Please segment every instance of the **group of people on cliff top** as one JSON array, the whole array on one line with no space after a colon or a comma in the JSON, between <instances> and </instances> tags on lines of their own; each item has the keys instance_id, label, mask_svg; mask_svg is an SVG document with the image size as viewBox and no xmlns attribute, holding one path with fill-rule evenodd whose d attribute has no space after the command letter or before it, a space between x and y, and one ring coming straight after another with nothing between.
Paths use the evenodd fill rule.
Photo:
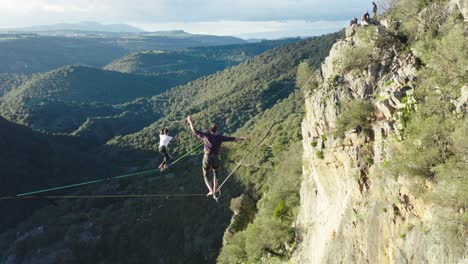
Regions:
<instances>
[{"instance_id":1,"label":"group of people on cliff top","mask_svg":"<svg viewBox=\"0 0 468 264\"><path fill-rule=\"evenodd\" d=\"M193 124L193 120L191 116L187 116L187 121L193 134L203 141L204 145L204 155L202 163L202 168L205 185L207 186L209 192L208 192L207 196L212 196L216 198L215 195L219 192L217 179L220 169L220 162L221 146L223 142L237 142L246 140L246 137L232 137L221 135L216 124L212 123L209 132L202 132L196 129ZM162 162L159 166L160 171L164 171L169 165L169 160L172 158L168 152L167 146L171 140L178 140L178 137L173 137L169 136L170 131L166 128L161 131L160 136L159 151L162 156ZM212 174L212 182L209 178L210 171Z\"/></svg>"},{"instance_id":2,"label":"group of people on cliff top","mask_svg":"<svg viewBox=\"0 0 468 264\"><path fill-rule=\"evenodd\" d=\"M371 20L369 12L366 10L364 14L362 15L361 20L361 25L369 25L371 22ZM375 23L377 20L377 16L378 8L376 3L372 1L372 5L373 17ZM352 17L354 18L350 21L350 26L358 26L358 20L356 17Z\"/></svg>"}]
</instances>

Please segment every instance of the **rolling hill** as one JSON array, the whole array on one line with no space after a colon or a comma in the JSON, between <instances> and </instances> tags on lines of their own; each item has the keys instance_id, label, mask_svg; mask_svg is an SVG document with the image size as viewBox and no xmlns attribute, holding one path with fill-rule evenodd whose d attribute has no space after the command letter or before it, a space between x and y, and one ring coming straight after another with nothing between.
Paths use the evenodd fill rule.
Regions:
<instances>
[{"instance_id":1,"label":"rolling hill","mask_svg":"<svg viewBox=\"0 0 468 264\"><path fill-rule=\"evenodd\" d=\"M155 95L178 84L178 79L153 76L137 76L81 66L68 66L48 73L34 75L3 97L3 102L0 106L0 114L8 119L18 123L27 125L35 129L55 132L70 133L81 125L88 117L113 115L121 112L110 105L133 100L139 97Z\"/></svg>"},{"instance_id":2,"label":"rolling hill","mask_svg":"<svg viewBox=\"0 0 468 264\"><path fill-rule=\"evenodd\" d=\"M135 53L125 56L106 67L108 70L79 66L67 66L51 72L30 76L12 75L4 74L0 76L5 80L0 86L5 91L15 89L10 95L3 98L3 106L0 106L0 113L10 120L27 125L37 130L59 133L71 133L76 130L75 135L88 135L87 128L97 123L100 129L93 129L93 139L99 142L103 142L115 136L134 132L149 124L160 117L152 109L161 105L161 101L156 101L138 110L137 115L133 109L141 105L145 98L138 100L134 108L130 102L139 97L151 96L156 95L171 87L184 84L202 76L211 74L237 64L263 52L268 49L294 41L292 40L270 41L253 44L232 45L217 47L194 48L184 52L153 52ZM126 73L138 74L147 76L130 75Z\"/></svg>"},{"instance_id":3,"label":"rolling hill","mask_svg":"<svg viewBox=\"0 0 468 264\"><path fill-rule=\"evenodd\" d=\"M169 74L171 73L180 74L181 78L187 75L185 78L196 79L191 76L196 76L200 77L237 64L270 49L298 41L298 39L286 39L274 41L265 41L257 43L241 44L220 46L208 47L190 48L184 51L175 52L163 51L151 51L132 53L114 61L104 67L104 69L117 71L125 73L146 74Z\"/></svg>"},{"instance_id":4,"label":"rolling hill","mask_svg":"<svg viewBox=\"0 0 468 264\"><path fill-rule=\"evenodd\" d=\"M33 33L0 34L0 73L30 73L47 72L68 65L81 65L97 67L103 67L112 61L132 52L151 50L183 50L192 47L227 45L246 43L242 40L232 37L183 34L175 35L171 32L139 33L117 33L87 32L83 35L72 32L64 34L41 35Z\"/></svg>"},{"instance_id":5,"label":"rolling hill","mask_svg":"<svg viewBox=\"0 0 468 264\"><path fill-rule=\"evenodd\" d=\"M312 67L318 67L333 42L340 35L334 34L321 37L304 40L270 50L236 66L215 74L191 82L183 86L175 87L160 95L170 100L163 103L163 107L155 109L163 111L157 113L164 118L134 134L120 137L113 139L110 143L126 148L133 148L151 151L157 149L155 145L146 143L148 138L152 138L162 126L169 126L177 131L185 125L185 118L188 114L192 114L203 121L202 125L207 126L210 121L217 122L220 127L228 128L226 132L234 131L253 117L269 108L278 101L288 96L295 88L297 66L300 62L309 60ZM155 104L158 97L149 99L145 104Z\"/></svg>"},{"instance_id":6,"label":"rolling hill","mask_svg":"<svg viewBox=\"0 0 468 264\"><path fill-rule=\"evenodd\" d=\"M7 94L12 90L20 86L26 81L28 80L29 76L20 74L0 74L0 104L3 97Z\"/></svg>"},{"instance_id":7,"label":"rolling hill","mask_svg":"<svg viewBox=\"0 0 468 264\"><path fill-rule=\"evenodd\" d=\"M155 97L143 98L121 105L125 110L125 114L106 118L98 117L91 117L78 129L73 134L100 142L111 140L113 135L118 137L112 140L112 144L116 144L126 149L133 148L152 151L157 148L151 144L146 144L148 138L153 138L161 126L178 127L188 113L214 113L213 120L222 122L223 126L228 123L239 125L270 106L287 94L279 94L270 102L265 105L257 102L268 99L279 87L293 90L295 81L295 70L299 61L313 57L313 67L318 67L321 58L325 56L332 39L336 38L335 34L315 39L309 39L278 47L221 72L213 74L174 88ZM113 133L112 131L126 132L128 133ZM136 131L135 135L125 135ZM146 121L139 123L134 120L142 120ZM210 54L218 54L218 51Z\"/></svg>"},{"instance_id":8,"label":"rolling hill","mask_svg":"<svg viewBox=\"0 0 468 264\"><path fill-rule=\"evenodd\" d=\"M26 262L33 259L54 263L58 261L73 262L123 262L213 263L218 255L223 233L229 223L231 212L227 209L230 198L246 193L255 201L261 196L261 191L271 184L264 180L269 173L275 171L281 163L288 162L284 157L292 150L299 154L294 143L300 140L299 124L301 120L302 94L295 91L297 66L305 60L316 68L320 64L332 44L341 34L335 34L314 39L310 39L274 49L224 71L169 90L163 94L171 98L160 108L153 110L150 105L157 103L157 98L141 98L125 106L137 115L140 109L151 109L153 114L161 114L160 120L137 133L115 138L106 145L101 147L101 156L110 158L119 165L127 164L140 170L155 168L155 133L164 125L169 127L175 134L180 132L181 140L171 151L175 157L199 143L191 136L185 133L185 116L189 113L194 114L196 125L202 129L213 119L223 128L228 128L225 132L233 133L238 130L249 136L251 141L245 144L230 145L233 149L223 156L223 163L232 163L247 152L250 146L259 141L273 121L279 122L273 129L272 134L260 148L253 150L246 166L224 189L220 206L216 206L212 200L203 197L156 199L128 199L102 202L80 199L73 201L62 201L61 206L66 209L80 208L89 214L87 220L83 220L78 213L69 212L52 207L42 210L21 225L17 232L28 237L27 241L16 238L12 233L3 233L0 240L12 242L0 247L4 259L14 259ZM199 168L198 154L182 162L163 175L156 175L130 182L116 182L112 188L103 190L92 188L79 192L83 194L88 191L95 194L116 193L204 193L204 187ZM32 235L40 224L44 229L40 235ZM53 252L63 252L59 260ZM46 218L47 213L55 215L54 219ZM87 234L87 239L80 238L80 234Z\"/></svg>"}]
</instances>

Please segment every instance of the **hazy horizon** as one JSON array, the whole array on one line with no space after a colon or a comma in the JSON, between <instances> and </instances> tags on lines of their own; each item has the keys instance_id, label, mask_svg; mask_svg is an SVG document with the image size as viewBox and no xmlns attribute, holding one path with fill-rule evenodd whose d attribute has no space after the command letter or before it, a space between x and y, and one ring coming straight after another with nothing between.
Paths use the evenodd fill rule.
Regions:
<instances>
[{"instance_id":1,"label":"hazy horizon","mask_svg":"<svg viewBox=\"0 0 468 264\"><path fill-rule=\"evenodd\" d=\"M314 0L276 0L272 1L260 0L251 1L241 0L235 2L224 0L160 0L152 1L138 0L134 1L126 0L67 0L18 0L13 2L8 0L0 0L0 28L17 28L65 23L77 23L85 21L91 21L103 24L127 24L148 31L175 30L183 30L190 33L241 37L242 38L264 38L271 39L289 37L301 37L321 35L327 33L334 32L344 27L353 16L359 16L366 10L370 10L372 1L362 0L353 0L349 1L337 0L324 1Z\"/></svg>"}]
</instances>

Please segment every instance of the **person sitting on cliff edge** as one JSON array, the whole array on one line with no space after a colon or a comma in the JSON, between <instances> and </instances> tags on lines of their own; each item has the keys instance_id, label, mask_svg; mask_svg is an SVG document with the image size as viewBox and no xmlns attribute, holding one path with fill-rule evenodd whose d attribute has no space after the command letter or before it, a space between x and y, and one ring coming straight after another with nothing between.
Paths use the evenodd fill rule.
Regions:
<instances>
[{"instance_id":1,"label":"person sitting on cliff edge","mask_svg":"<svg viewBox=\"0 0 468 264\"><path fill-rule=\"evenodd\" d=\"M368 24L369 26L370 20L370 16L368 12L369 11L365 11L365 12L362 16L361 21L361 25L367 26Z\"/></svg>"}]
</instances>

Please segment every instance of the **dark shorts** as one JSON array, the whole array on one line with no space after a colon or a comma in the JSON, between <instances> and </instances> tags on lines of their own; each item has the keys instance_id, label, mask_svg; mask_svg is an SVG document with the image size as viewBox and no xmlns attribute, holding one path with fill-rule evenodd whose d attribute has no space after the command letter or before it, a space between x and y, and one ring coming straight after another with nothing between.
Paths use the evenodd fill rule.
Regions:
<instances>
[{"instance_id":1,"label":"dark shorts","mask_svg":"<svg viewBox=\"0 0 468 264\"><path fill-rule=\"evenodd\" d=\"M162 163L168 165L170 157L170 156L167 150L167 147L164 146L160 146L159 148L159 152L162 154L163 158L163 159Z\"/></svg>"},{"instance_id":2,"label":"dark shorts","mask_svg":"<svg viewBox=\"0 0 468 264\"><path fill-rule=\"evenodd\" d=\"M220 166L220 156L218 155L211 155L205 154L203 160L203 170L204 176L208 176L207 175L211 169L212 170L216 173L219 170Z\"/></svg>"}]
</instances>

